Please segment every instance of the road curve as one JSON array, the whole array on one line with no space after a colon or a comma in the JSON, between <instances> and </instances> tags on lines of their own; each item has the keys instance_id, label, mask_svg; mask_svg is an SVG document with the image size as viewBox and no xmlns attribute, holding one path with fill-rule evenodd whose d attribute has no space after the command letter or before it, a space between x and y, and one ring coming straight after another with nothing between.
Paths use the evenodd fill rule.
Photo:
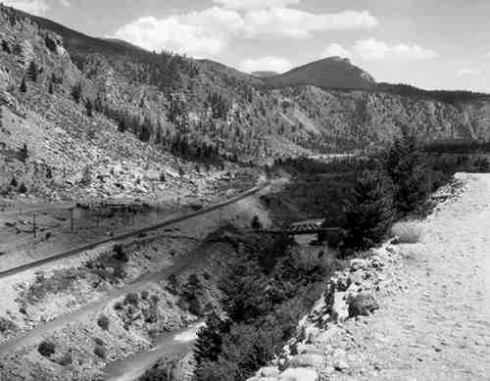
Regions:
<instances>
[{"instance_id":1,"label":"road curve","mask_svg":"<svg viewBox=\"0 0 490 381\"><path fill-rule=\"evenodd\" d=\"M259 192L268 186L270 182L266 180L265 182L237 196L225 201L193 213L188 214L178 217L153 225L109 238L109 239L99 241L86 245L36 261L20 266L4 271L0 271L0 280L9 276L17 274L46 264L77 255L87 251L96 249L98 246L110 243L115 243L123 240L166 227L171 225L176 224L203 214L209 213L237 202Z\"/></svg>"}]
</instances>

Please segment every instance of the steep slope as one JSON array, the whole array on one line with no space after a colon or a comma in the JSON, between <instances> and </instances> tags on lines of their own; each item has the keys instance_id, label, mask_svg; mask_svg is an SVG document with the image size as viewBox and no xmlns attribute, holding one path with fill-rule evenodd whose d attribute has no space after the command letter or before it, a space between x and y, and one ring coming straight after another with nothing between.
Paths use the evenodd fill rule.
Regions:
<instances>
[{"instance_id":1,"label":"steep slope","mask_svg":"<svg viewBox=\"0 0 490 381\"><path fill-rule=\"evenodd\" d=\"M22 170L23 164L17 159L25 142L34 159L39 151L44 165L57 166L52 179L39 179L39 187L46 189L57 188L56 179L67 180L76 188L84 178L103 178L110 188L98 183L107 195L121 186L136 192L150 193L159 188L165 188L173 181L176 186L182 179L167 173L188 172L191 167L202 172L234 163L240 165L269 163L276 157L307 155L312 152L335 153L376 147L389 141L404 129L409 129L425 140L462 138L489 139L490 101L486 95L456 92L429 92L405 86L383 84L377 85L369 75L346 60L333 57L312 63L278 76L262 78L243 73L210 60L195 60L168 53L151 53L121 41L90 37L45 19L41 19L3 7L1 37L5 42L0 55L3 83L4 115L17 114L21 128L15 127L8 116L2 119L7 129L1 138L5 145L2 185L5 189L14 177L19 180L34 178L34 168ZM34 60L38 73L36 81L29 80L29 67ZM30 139L18 134L22 129L32 131ZM72 146L73 158L67 157L65 147ZM27 92L19 91L25 76ZM72 140L58 138L61 131ZM170 183L162 184L160 178L166 178ZM36 172L52 173L51 168ZM123 171L123 177L118 179L117 173Z\"/></svg>"},{"instance_id":2,"label":"steep slope","mask_svg":"<svg viewBox=\"0 0 490 381\"><path fill-rule=\"evenodd\" d=\"M276 88L305 85L338 89L372 89L375 84L374 79L367 73L354 65L352 65L348 59L337 57L329 57L294 69L286 73L275 76L263 78L263 81L270 87Z\"/></svg>"}]
</instances>

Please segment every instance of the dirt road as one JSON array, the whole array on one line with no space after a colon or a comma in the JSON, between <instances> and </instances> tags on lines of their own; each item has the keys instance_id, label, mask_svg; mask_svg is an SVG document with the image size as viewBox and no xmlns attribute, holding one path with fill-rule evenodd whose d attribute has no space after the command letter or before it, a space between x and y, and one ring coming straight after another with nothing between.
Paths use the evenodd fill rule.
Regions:
<instances>
[{"instance_id":1,"label":"dirt road","mask_svg":"<svg viewBox=\"0 0 490 381\"><path fill-rule=\"evenodd\" d=\"M329 379L336 380L490 380L490 174L462 174L457 177L465 182L464 190L460 197L440 206L423 224L426 232L424 239L419 244L395 246L395 250L402 254L402 267L396 277L397 292L380 300L381 309L374 315L363 321L349 321L344 325L352 335L345 343L349 368L333 374Z\"/></svg>"}]
</instances>

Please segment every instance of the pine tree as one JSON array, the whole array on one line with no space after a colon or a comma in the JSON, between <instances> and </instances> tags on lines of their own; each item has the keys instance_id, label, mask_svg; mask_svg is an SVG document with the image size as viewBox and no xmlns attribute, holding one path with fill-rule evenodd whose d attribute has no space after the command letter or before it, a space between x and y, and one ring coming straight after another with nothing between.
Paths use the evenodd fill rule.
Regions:
<instances>
[{"instance_id":1,"label":"pine tree","mask_svg":"<svg viewBox=\"0 0 490 381\"><path fill-rule=\"evenodd\" d=\"M344 223L345 237L343 244L344 249L364 250L382 242L393 220L393 195L392 185L389 179L380 171L368 171L363 173L357 181L353 189L352 199L348 202L345 213L345 221Z\"/></svg>"},{"instance_id":2,"label":"pine tree","mask_svg":"<svg viewBox=\"0 0 490 381\"><path fill-rule=\"evenodd\" d=\"M26 82L25 77L23 77L21 82L20 89L19 87L20 92L25 93L27 92L27 86Z\"/></svg>"},{"instance_id":3,"label":"pine tree","mask_svg":"<svg viewBox=\"0 0 490 381\"><path fill-rule=\"evenodd\" d=\"M87 99L85 104L86 114L89 117L93 117L93 107L92 103L90 99Z\"/></svg>"},{"instance_id":4,"label":"pine tree","mask_svg":"<svg viewBox=\"0 0 490 381\"><path fill-rule=\"evenodd\" d=\"M7 41L6 40L2 40L2 50L10 55L11 51L10 47Z\"/></svg>"},{"instance_id":5,"label":"pine tree","mask_svg":"<svg viewBox=\"0 0 490 381\"><path fill-rule=\"evenodd\" d=\"M79 104L81 99L82 93L82 85L79 81L72 89L71 94L75 103Z\"/></svg>"},{"instance_id":6,"label":"pine tree","mask_svg":"<svg viewBox=\"0 0 490 381\"><path fill-rule=\"evenodd\" d=\"M54 86L52 81L49 82L48 92L49 94L53 94L54 92Z\"/></svg>"},{"instance_id":7,"label":"pine tree","mask_svg":"<svg viewBox=\"0 0 490 381\"><path fill-rule=\"evenodd\" d=\"M29 65L27 72L27 75L29 79L33 82L37 82L38 76L38 67L35 61L33 60L32 60Z\"/></svg>"},{"instance_id":8,"label":"pine tree","mask_svg":"<svg viewBox=\"0 0 490 381\"><path fill-rule=\"evenodd\" d=\"M421 153L417 146L415 137L403 132L402 137L395 140L386 158L385 167L387 173L394 185L394 196L395 206L400 215L404 216L415 210L420 203L424 200L427 192L426 174L426 170Z\"/></svg>"}]
</instances>

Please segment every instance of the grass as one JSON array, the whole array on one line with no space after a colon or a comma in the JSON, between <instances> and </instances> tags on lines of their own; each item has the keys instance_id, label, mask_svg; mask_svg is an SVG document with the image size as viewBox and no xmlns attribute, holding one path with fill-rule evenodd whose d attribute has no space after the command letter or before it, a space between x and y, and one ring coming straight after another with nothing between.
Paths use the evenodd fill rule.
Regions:
<instances>
[{"instance_id":1,"label":"grass","mask_svg":"<svg viewBox=\"0 0 490 381\"><path fill-rule=\"evenodd\" d=\"M394 237L396 237L396 242L403 244L414 244L419 242L423 239L424 233L421 223L413 221L407 221L403 222L399 222L394 225L391 230Z\"/></svg>"}]
</instances>

